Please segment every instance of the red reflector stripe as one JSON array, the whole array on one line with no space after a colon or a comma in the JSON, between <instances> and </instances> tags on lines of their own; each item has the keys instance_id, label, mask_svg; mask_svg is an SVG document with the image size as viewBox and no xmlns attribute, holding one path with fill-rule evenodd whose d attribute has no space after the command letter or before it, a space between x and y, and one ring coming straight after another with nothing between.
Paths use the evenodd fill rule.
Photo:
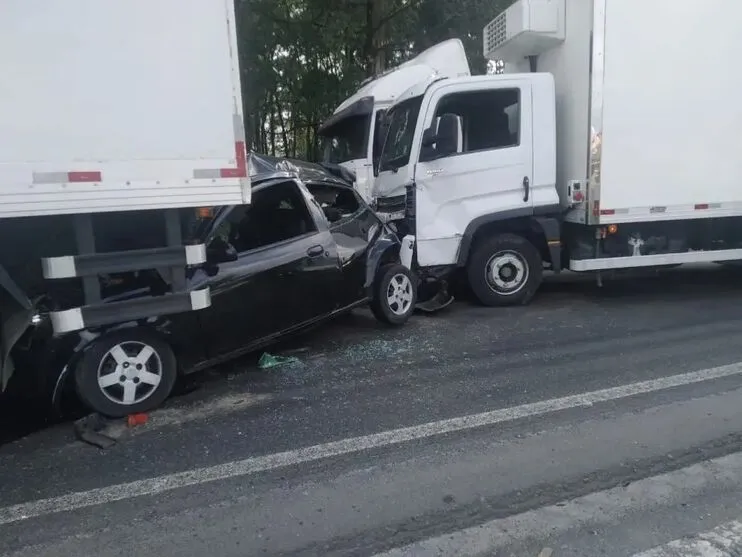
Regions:
<instances>
[{"instance_id":1,"label":"red reflector stripe","mask_svg":"<svg viewBox=\"0 0 742 557\"><path fill-rule=\"evenodd\" d=\"M709 209L709 205L707 204L696 204L694 208L696 209L694 210L704 210Z\"/></svg>"},{"instance_id":2,"label":"red reflector stripe","mask_svg":"<svg viewBox=\"0 0 742 557\"><path fill-rule=\"evenodd\" d=\"M615 210L603 209L600 210L600 215L613 215L615 214Z\"/></svg>"},{"instance_id":3,"label":"red reflector stripe","mask_svg":"<svg viewBox=\"0 0 742 557\"><path fill-rule=\"evenodd\" d=\"M242 178L247 176L246 149L245 141L235 142L236 158L237 168L224 168L219 170L221 178Z\"/></svg>"},{"instance_id":4,"label":"red reflector stripe","mask_svg":"<svg viewBox=\"0 0 742 557\"><path fill-rule=\"evenodd\" d=\"M74 172L69 172L67 176L69 182L102 182L102 173L97 171L76 171Z\"/></svg>"}]
</instances>

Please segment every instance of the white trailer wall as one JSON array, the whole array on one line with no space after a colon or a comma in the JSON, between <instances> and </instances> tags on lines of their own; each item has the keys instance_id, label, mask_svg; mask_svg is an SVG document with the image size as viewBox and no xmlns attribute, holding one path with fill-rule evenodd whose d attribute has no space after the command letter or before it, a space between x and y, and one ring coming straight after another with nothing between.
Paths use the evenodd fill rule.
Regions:
<instances>
[{"instance_id":1,"label":"white trailer wall","mask_svg":"<svg viewBox=\"0 0 742 557\"><path fill-rule=\"evenodd\" d=\"M0 216L12 216L225 204L249 202L249 182L236 171L225 177L219 169L235 169L241 164L238 145L244 138L233 0L0 0ZM78 182L62 179L69 172L77 172ZM85 179L100 172L102 180Z\"/></svg>"},{"instance_id":2,"label":"white trailer wall","mask_svg":"<svg viewBox=\"0 0 742 557\"><path fill-rule=\"evenodd\" d=\"M742 3L738 0L708 0L704 2L687 2L675 0L595 0L605 7L604 73L602 77L602 91L593 91L603 100L602 111L593 111L596 124L602 124L602 156L599 198L601 223L690 218L708 216L742 215L742 157L740 153L742 126L742 76L737 63L742 53Z\"/></svg>"}]
</instances>

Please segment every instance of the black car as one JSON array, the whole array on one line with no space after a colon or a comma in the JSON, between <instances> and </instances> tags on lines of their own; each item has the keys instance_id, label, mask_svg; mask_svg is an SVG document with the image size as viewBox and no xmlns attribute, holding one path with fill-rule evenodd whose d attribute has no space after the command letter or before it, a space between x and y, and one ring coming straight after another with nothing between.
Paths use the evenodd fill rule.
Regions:
<instances>
[{"instance_id":1,"label":"black car","mask_svg":"<svg viewBox=\"0 0 742 557\"><path fill-rule=\"evenodd\" d=\"M401 325L409 319L416 303L416 283L409 269L400 264L400 240L384 225L345 180L317 165L254 155L249 160L253 190L251 205L218 208L209 216L189 223L194 241L207 245L207 264L188 270L189 288L195 291L208 284L211 292L211 305L202 310L122 323L97 330L85 330L52 338L50 325L41 317L33 330L16 346L17 365L41 373L45 389L56 403L65 385L74 384L79 398L91 409L112 418L145 411L160 405L170 394L179 374L188 374L271 344L280 338L369 303L375 317L388 324ZM124 279L123 291L111 299L137 296L133 285L146 279Z\"/></svg>"}]
</instances>

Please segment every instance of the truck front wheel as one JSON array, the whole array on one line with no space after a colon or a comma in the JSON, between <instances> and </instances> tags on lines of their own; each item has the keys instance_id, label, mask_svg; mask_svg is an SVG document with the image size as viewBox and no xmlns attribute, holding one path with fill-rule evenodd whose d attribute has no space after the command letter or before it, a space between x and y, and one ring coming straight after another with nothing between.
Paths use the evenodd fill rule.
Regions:
<instances>
[{"instance_id":1,"label":"truck front wheel","mask_svg":"<svg viewBox=\"0 0 742 557\"><path fill-rule=\"evenodd\" d=\"M513 234L503 234L477 242L470 255L467 266L468 281L473 292L480 303L487 306L501 306L524 305L531 301L542 281L542 258L536 247L523 237Z\"/></svg>"}]
</instances>

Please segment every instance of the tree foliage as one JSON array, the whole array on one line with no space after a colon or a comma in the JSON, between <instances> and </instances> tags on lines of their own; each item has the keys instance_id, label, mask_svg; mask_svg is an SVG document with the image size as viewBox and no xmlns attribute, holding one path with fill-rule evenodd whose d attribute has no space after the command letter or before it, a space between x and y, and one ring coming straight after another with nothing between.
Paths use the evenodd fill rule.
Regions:
<instances>
[{"instance_id":1,"label":"tree foliage","mask_svg":"<svg viewBox=\"0 0 742 557\"><path fill-rule=\"evenodd\" d=\"M236 0L237 18L244 104L249 142L255 151L314 160L318 157L317 127L324 119L368 77L406 60L428 47L448 38L460 38L466 47L473 73L484 73L487 65L482 56L482 28L511 0Z\"/></svg>"}]
</instances>

